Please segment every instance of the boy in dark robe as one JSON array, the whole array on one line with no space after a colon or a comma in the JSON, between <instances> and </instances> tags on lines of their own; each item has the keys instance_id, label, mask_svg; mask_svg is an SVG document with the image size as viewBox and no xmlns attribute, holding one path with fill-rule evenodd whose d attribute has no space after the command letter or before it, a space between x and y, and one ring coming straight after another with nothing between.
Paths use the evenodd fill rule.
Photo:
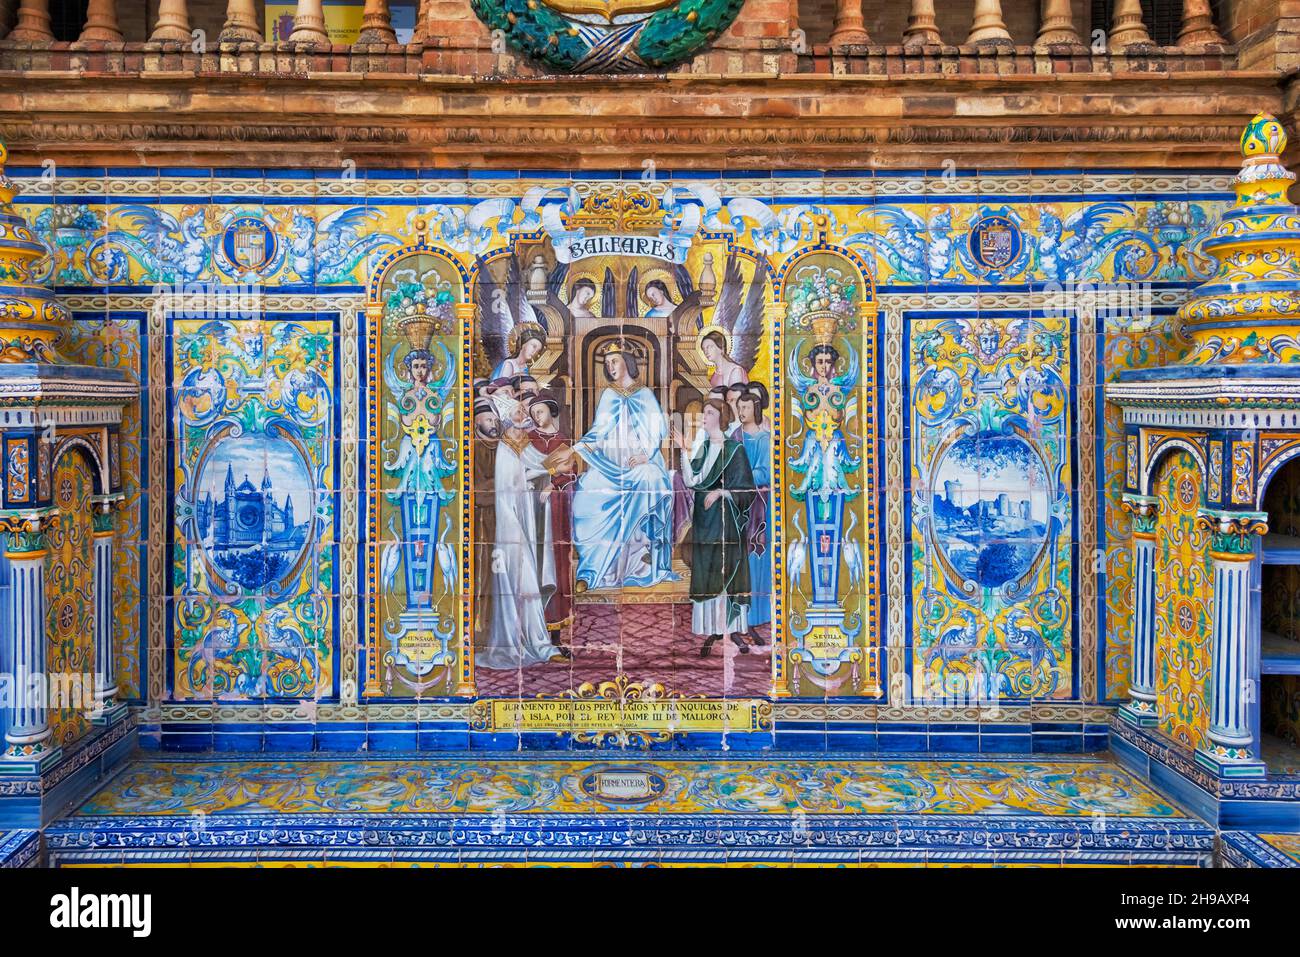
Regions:
<instances>
[{"instance_id":1,"label":"boy in dark robe","mask_svg":"<svg viewBox=\"0 0 1300 957\"><path fill-rule=\"evenodd\" d=\"M711 397L704 402L701 433L692 446L676 428L672 435L683 452L682 471L686 485L694 490L690 597L692 604L692 631L706 637L700 655L707 658L714 643L726 636L732 640L741 654L750 651L744 636L749 629L750 581L746 533L755 486L748 458L741 443L725 435L731 424L731 410L726 401Z\"/></svg>"}]
</instances>

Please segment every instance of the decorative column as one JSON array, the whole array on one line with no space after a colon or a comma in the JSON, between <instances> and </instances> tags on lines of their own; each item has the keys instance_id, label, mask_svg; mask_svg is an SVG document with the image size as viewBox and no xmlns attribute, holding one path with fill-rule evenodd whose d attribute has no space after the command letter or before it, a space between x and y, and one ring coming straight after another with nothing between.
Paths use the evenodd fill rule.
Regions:
<instances>
[{"instance_id":1,"label":"decorative column","mask_svg":"<svg viewBox=\"0 0 1300 957\"><path fill-rule=\"evenodd\" d=\"M1080 46L1081 42L1073 20L1071 0L1042 0L1040 26L1035 45L1041 47L1056 45L1065 45Z\"/></svg>"},{"instance_id":2,"label":"decorative column","mask_svg":"<svg viewBox=\"0 0 1300 957\"><path fill-rule=\"evenodd\" d=\"M6 627L4 638L10 643L5 658L11 663L13 682L3 760L38 766L58 757L59 748L51 746L47 691L45 628L46 624L45 567L48 550L44 527L45 515L8 518L4 523L6 554L10 577L10 601L4 611Z\"/></svg>"},{"instance_id":3,"label":"decorative column","mask_svg":"<svg viewBox=\"0 0 1300 957\"><path fill-rule=\"evenodd\" d=\"M1012 41L1003 18L1001 0L975 0L974 12L971 30L966 42L971 45L1009 45Z\"/></svg>"},{"instance_id":4,"label":"decorative column","mask_svg":"<svg viewBox=\"0 0 1300 957\"><path fill-rule=\"evenodd\" d=\"M1264 774L1264 765L1255 756L1255 738L1250 725L1249 707L1254 698L1248 653L1252 630L1251 574L1255 551L1255 538L1267 531L1267 512L1228 512L1206 509L1198 513L1197 525L1210 531L1210 554L1214 575L1214 597L1209 738L1212 747L1197 750L1197 760L1226 776L1255 776Z\"/></svg>"},{"instance_id":5,"label":"decorative column","mask_svg":"<svg viewBox=\"0 0 1300 957\"><path fill-rule=\"evenodd\" d=\"M49 0L21 0L15 29L8 36L8 40L26 42L48 42L54 40L49 9Z\"/></svg>"},{"instance_id":6,"label":"decorative column","mask_svg":"<svg viewBox=\"0 0 1300 957\"><path fill-rule=\"evenodd\" d=\"M865 27L862 11L862 0L836 0L836 6L832 32L829 39L832 47L869 43L870 38Z\"/></svg>"},{"instance_id":7,"label":"decorative column","mask_svg":"<svg viewBox=\"0 0 1300 957\"><path fill-rule=\"evenodd\" d=\"M121 43L123 39L117 20L116 7L116 0L89 0L86 22L79 39L81 43L90 42Z\"/></svg>"},{"instance_id":8,"label":"decorative column","mask_svg":"<svg viewBox=\"0 0 1300 957\"><path fill-rule=\"evenodd\" d=\"M228 0L226 19L219 37L220 42L237 42L260 41L264 38L257 22L254 0Z\"/></svg>"},{"instance_id":9,"label":"decorative column","mask_svg":"<svg viewBox=\"0 0 1300 957\"><path fill-rule=\"evenodd\" d=\"M1194 48L1226 44L1216 27L1208 0L1183 0L1183 23L1178 39L1178 47L1183 48Z\"/></svg>"},{"instance_id":10,"label":"decorative column","mask_svg":"<svg viewBox=\"0 0 1300 957\"><path fill-rule=\"evenodd\" d=\"M1109 40L1111 50L1124 50L1131 47L1152 45L1152 41L1144 22L1140 0L1116 0Z\"/></svg>"},{"instance_id":11,"label":"decorative column","mask_svg":"<svg viewBox=\"0 0 1300 957\"><path fill-rule=\"evenodd\" d=\"M388 0L366 0L361 26L357 40L357 44L381 44L392 45L398 42L391 23L391 18Z\"/></svg>"},{"instance_id":12,"label":"decorative column","mask_svg":"<svg viewBox=\"0 0 1300 957\"><path fill-rule=\"evenodd\" d=\"M330 42L326 30L321 0L298 0L294 21L294 28L288 42L319 46L327 46Z\"/></svg>"},{"instance_id":13,"label":"decorative column","mask_svg":"<svg viewBox=\"0 0 1300 957\"><path fill-rule=\"evenodd\" d=\"M113 566L114 510L121 504L121 496L114 498L105 497L96 500L97 509L93 517L94 574L94 609L95 715L93 723L99 726L108 726L126 715L126 704L115 701L118 689L114 635Z\"/></svg>"},{"instance_id":14,"label":"decorative column","mask_svg":"<svg viewBox=\"0 0 1300 957\"><path fill-rule=\"evenodd\" d=\"M1122 509L1132 515L1133 563L1132 637L1129 702L1120 708L1120 716L1131 724L1149 727L1157 724L1155 670L1155 564L1158 500L1152 496L1125 494L1122 499Z\"/></svg>"},{"instance_id":15,"label":"decorative column","mask_svg":"<svg viewBox=\"0 0 1300 957\"><path fill-rule=\"evenodd\" d=\"M911 0L908 22L902 38L904 46L924 46L941 44L941 34L937 27L934 5L934 0Z\"/></svg>"},{"instance_id":16,"label":"decorative column","mask_svg":"<svg viewBox=\"0 0 1300 957\"><path fill-rule=\"evenodd\" d=\"M185 42L191 39L186 0L160 0L155 28L150 37L150 42L178 41Z\"/></svg>"}]
</instances>

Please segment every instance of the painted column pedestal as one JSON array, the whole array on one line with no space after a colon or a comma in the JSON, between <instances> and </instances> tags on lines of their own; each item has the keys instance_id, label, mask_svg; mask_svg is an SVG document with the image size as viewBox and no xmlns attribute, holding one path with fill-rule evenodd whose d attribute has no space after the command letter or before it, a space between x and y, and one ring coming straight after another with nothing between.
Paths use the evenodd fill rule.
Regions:
<instances>
[{"instance_id":1,"label":"painted column pedestal","mask_svg":"<svg viewBox=\"0 0 1300 957\"><path fill-rule=\"evenodd\" d=\"M94 516L94 644L95 666L95 713L92 723L97 726L109 726L127 715L127 704L115 700L118 692L114 635L113 573L112 562L114 528L113 523L113 509L118 501L103 498L97 502L99 509Z\"/></svg>"},{"instance_id":2,"label":"painted column pedestal","mask_svg":"<svg viewBox=\"0 0 1300 957\"><path fill-rule=\"evenodd\" d=\"M1130 701L1121 707L1119 714L1126 721L1137 726L1154 727L1157 723L1155 673L1155 569L1157 500L1154 496L1130 495L1123 496L1123 508L1133 516L1133 570L1134 592L1132 606L1133 621L1130 678Z\"/></svg>"},{"instance_id":3,"label":"painted column pedestal","mask_svg":"<svg viewBox=\"0 0 1300 957\"><path fill-rule=\"evenodd\" d=\"M1257 677L1251 672L1249 651L1252 640L1258 642L1258 615L1253 611L1252 573L1255 556L1255 537L1266 531L1267 513L1227 512L1205 509L1198 515L1198 523L1211 531L1211 558L1214 576L1214 604L1211 666L1210 747L1196 749L1196 761L1226 777L1252 777L1265 775L1265 765L1258 759L1256 738L1250 723L1249 707L1255 698Z\"/></svg>"},{"instance_id":4,"label":"painted column pedestal","mask_svg":"<svg viewBox=\"0 0 1300 957\"><path fill-rule=\"evenodd\" d=\"M6 637L9 643L4 658L9 662L13 677L12 696L7 706L8 720L3 757L0 761L0 774L33 772L59 758L60 750L50 742L52 732L49 721L45 636L46 612L45 589L45 567L48 549L40 517L26 523L26 529L7 532L5 561L9 564L10 600L3 612L6 617Z\"/></svg>"}]
</instances>

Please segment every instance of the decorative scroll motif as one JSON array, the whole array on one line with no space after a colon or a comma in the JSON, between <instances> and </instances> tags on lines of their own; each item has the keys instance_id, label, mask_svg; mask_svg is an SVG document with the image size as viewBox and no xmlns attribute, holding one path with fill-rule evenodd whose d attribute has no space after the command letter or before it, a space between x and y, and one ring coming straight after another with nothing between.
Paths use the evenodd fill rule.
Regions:
<instances>
[{"instance_id":1,"label":"decorative scroll motif","mask_svg":"<svg viewBox=\"0 0 1300 957\"><path fill-rule=\"evenodd\" d=\"M291 697L322 697L332 693L334 662L334 432L335 392L333 326L326 321L186 320L174 324L175 440L175 537L179 544L173 559L175 696L181 699Z\"/></svg>"},{"instance_id":2,"label":"decorative scroll motif","mask_svg":"<svg viewBox=\"0 0 1300 957\"><path fill-rule=\"evenodd\" d=\"M1197 519L1201 503L1202 472L1190 452L1180 448L1171 451L1158 470L1154 491L1159 502L1155 570L1157 712L1160 717L1160 729L1175 741L1192 748L1208 744L1212 641L1213 575L1210 559L1210 533Z\"/></svg>"},{"instance_id":3,"label":"decorative scroll motif","mask_svg":"<svg viewBox=\"0 0 1300 957\"><path fill-rule=\"evenodd\" d=\"M94 653L94 571L92 499L95 492L93 471L81 454L73 451L58 458L53 475L54 503L59 520L51 525L47 536L46 605L47 666L50 674L63 678L62 686L71 700L49 711L53 745L66 746L80 738L90 727L84 703L93 695Z\"/></svg>"},{"instance_id":4,"label":"decorative scroll motif","mask_svg":"<svg viewBox=\"0 0 1300 957\"><path fill-rule=\"evenodd\" d=\"M114 530L112 584L118 684L130 698L144 697L140 686L143 620L141 547L143 538L141 485L142 477L141 402L125 405L120 433L109 433L109 475L114 488L120 486L123 499L110 516ZM70 360L88 365L123 370L137 383L141 378L141 329L136 320L78 316L72 324L66 351ZM39 484L43 484L47 496L49 442L38 442Z\"/></svg>"},{"instance_id":5,"label":"decorative scroll motif","mask_svg":"<svg viewBox=\"0 0 1300 957\"><path fill-rule=\"evenodd\" d=\"M471 5L480 19L492 29L502 31L510 44L523 53L563 73L610 73L643 72L671 67L695 54L722 33L738 15L744 0L526 0L472 0Z\"/></svg>"},{"instance_id":6,"label":"decorative scroll motif","mask_svg":"<svg viewBox=\"0 0 1300 957\"><path fill-rule=\"evenodd\" d=\"M913 692L919 696L944 695L1031 697L1070 697L1072 690L1070 466L1070 327L1064 319L960 319L913 322L912 359L912 550Z\"/></svg>"}]
</instances>

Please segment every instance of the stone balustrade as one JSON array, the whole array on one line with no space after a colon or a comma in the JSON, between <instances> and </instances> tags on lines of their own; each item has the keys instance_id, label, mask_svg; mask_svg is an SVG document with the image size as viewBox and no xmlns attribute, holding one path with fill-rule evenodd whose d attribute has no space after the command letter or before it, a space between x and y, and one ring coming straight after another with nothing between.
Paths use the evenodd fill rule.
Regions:
<instances>
[{"instance_id":1,"label":"stone balustrade","mask_svg":"<svg viewBox=\"0 0 1300 957\"><path fill-rule=\"evenodd\" d=\"M812 13L803 18L793 0L749 0L739 19L704 52L674 71L704 75L846 74L875 76L940 75L1027 75L1085 73L1220 71L1239 67L1238 50L1217 29L1208 0L1182 0L1182 27L1173 46L1154 45L1138 0L1115 0L1113 18L1104 32L1094 24L1076 24L1071 0L967 0L970 26L963 36L943 35L933 0L895 0L907 8L906 28L896 37L870 34L861 0L836 0L828 40L810 43ZM288 39L270 43L264 36L253 0L226 0L225 19L216 36L196 26L190 8L199 0L160 0L145 42L126 42L118 14L120 0L90 0L82 31L77 41L55 41L48 0L0 0L0 70L130 74L288 74L338 73L464 76L540 76L546 71L516 55L476 17L467 0L421 0L411 42L399 45L388 0L366 0L357 42L346 46L329 42L321 0L299 0ZM1034 5L1038 24L1033 43L1015 42L1002 7Z\"/></svg>"}]
</instances>

